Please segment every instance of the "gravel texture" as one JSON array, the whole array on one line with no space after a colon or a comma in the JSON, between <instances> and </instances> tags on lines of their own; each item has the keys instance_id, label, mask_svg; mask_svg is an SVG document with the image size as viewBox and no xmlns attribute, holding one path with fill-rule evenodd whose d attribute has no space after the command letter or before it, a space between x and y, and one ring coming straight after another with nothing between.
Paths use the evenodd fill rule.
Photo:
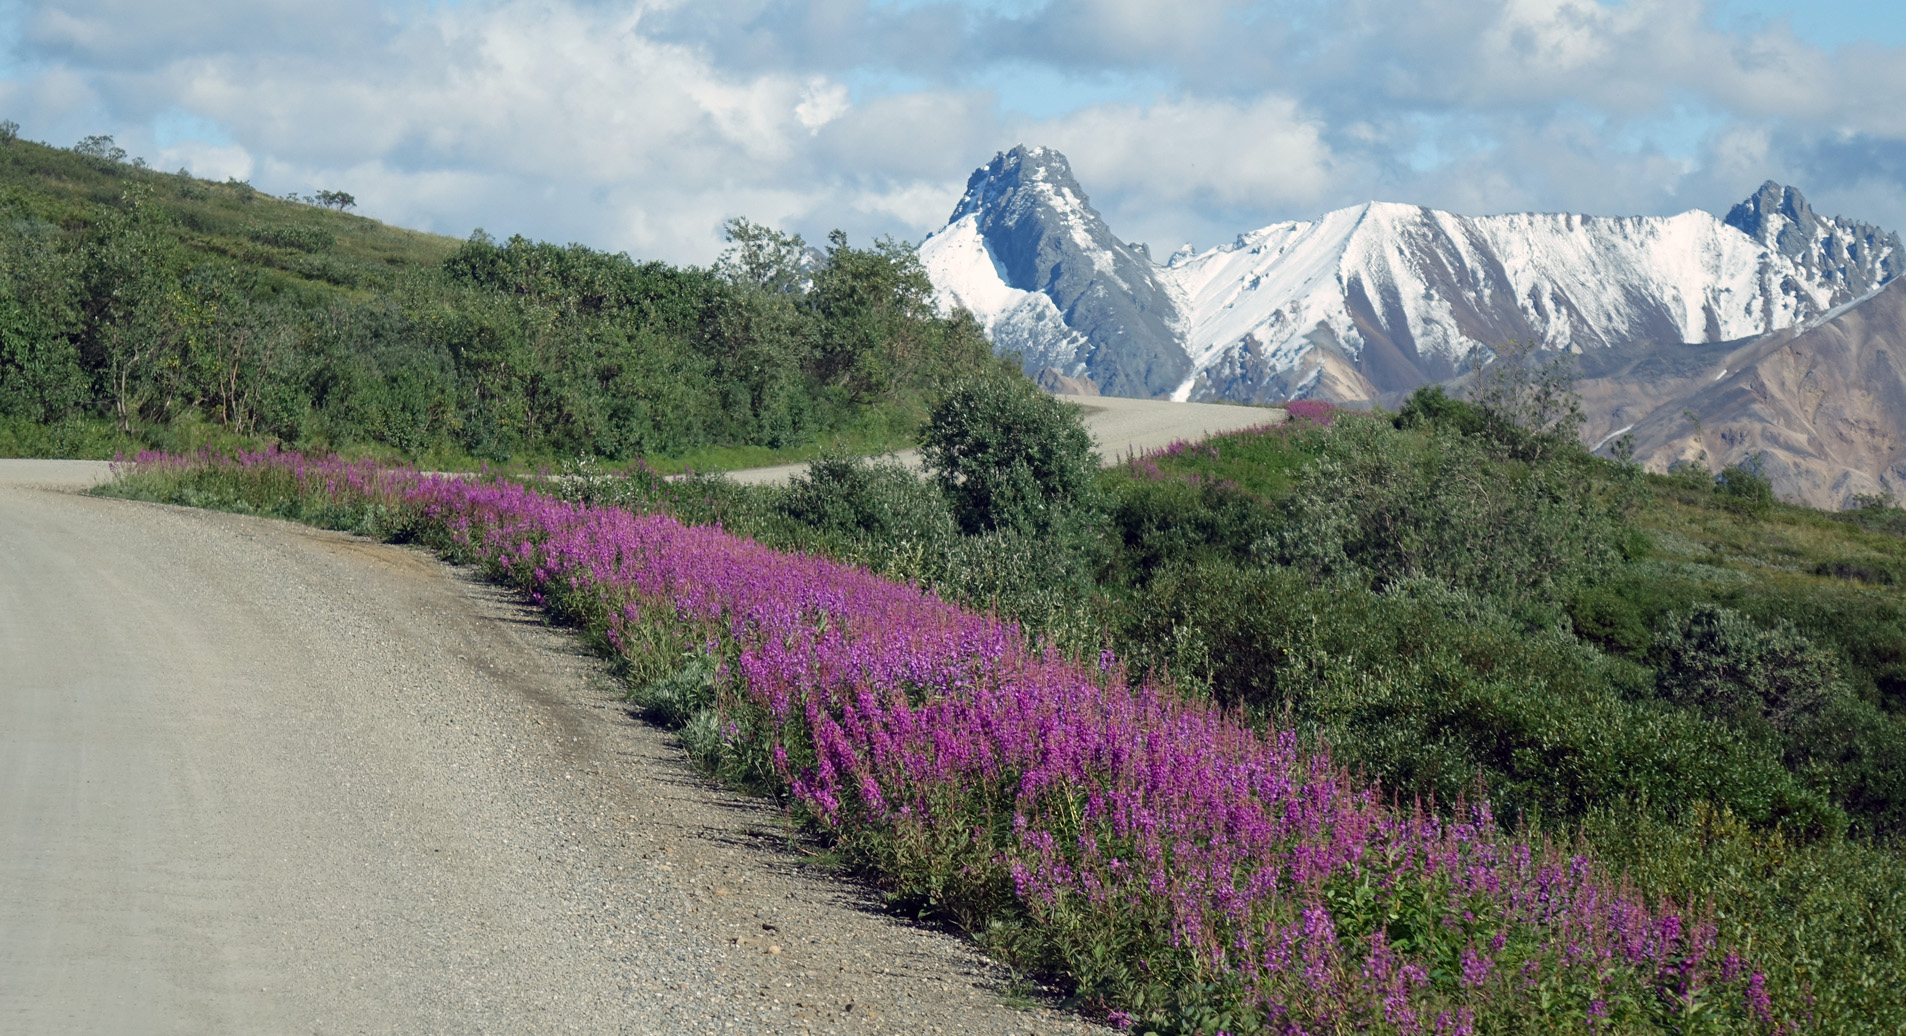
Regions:
<instances>
[{"instance_id":1,"label":"gravel texture","mask_svg":"<svg viewBox=\"0 0 1906 1036\"><path fill-rule=\"evenodd\" d=\"M421 552L270 520L78 496L104 466L0 461L0 1031L27 1033L1071 1033L1097 1029L1064 1012L1008 1006L1008 978L961 939L886 916L873 893L808 866L777 811L699 779L670 735L629 715L601 664L511 596Z\"/></svg>"}]
</instances>

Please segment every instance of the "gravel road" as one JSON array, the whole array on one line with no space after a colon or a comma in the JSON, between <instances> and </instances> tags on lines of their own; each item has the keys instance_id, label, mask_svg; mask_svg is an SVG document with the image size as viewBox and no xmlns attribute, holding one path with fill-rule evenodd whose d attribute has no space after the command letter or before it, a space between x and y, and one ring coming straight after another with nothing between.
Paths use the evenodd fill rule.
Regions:
<instances>
[{"instance_id":1,"label":"gravel road","mask_svg":"<svg viewBox=\"0 0 1906 1036\"><path fill-rule=\"evenodd\" d=\"M270 520L86 497L73 490L104 476L104 465L0 461L0 1032L69 1034L220 1033L1073 1033L1088 1027L1068 1014L1006 1006L1006 978L959 939L888 918L867 891L807 868L773 811L694 777L671 736L628 716L599 664L509 596L417 551Z\"/></svg>"},{"instance_id":2,"label":"gravel road","mask_svg":"<svg viewBox=\"0 0 1906 1036\"><path fill-rule=\"evenodd\" d=\"M1178 440L1194 440L1210 435L1284 421L1284 409L1113 397L1061 396L1062 401L1079 405L1086 426L1106 463L1114 463L1130 453L1158 449ZM806 467L805 462L727 472L736 481L755 484L783 483ZM921 460L917 449L897 453L896 458L911 468L920 469Z\"/></svg>"}]
</instances>

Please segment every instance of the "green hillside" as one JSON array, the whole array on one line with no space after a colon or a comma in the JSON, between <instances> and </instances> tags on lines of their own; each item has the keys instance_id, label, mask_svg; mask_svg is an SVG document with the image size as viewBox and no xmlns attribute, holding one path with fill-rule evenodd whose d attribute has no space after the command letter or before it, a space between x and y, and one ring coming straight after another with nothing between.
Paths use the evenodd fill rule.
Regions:
<instances>
[{"instance_id":1,"label":"green hillside","mask_svg":"<svg viewBox=\"0 0 1906 1036\"><path fill-rule=\"evenodd\" d=\"M0 455L106 456L149 446L256 445L400 456L437 463L530 463L578 455L716 466L810 456L825 446L878 450L899 443L919 420L930 386L958 372L1004 371L972 322L939 320L928 305L929 286L909 248L889 241L858 249L836 234L822 253L793 238L737 220L734 249L716 269L679 268L593 250L475 234L467 242L396 228L342 211L349 197L326 189L305 200L271 198L240 182L217 183L138 167L96 142L83 153L15 139L0 145Z\"/></svg>"}]
</instances>

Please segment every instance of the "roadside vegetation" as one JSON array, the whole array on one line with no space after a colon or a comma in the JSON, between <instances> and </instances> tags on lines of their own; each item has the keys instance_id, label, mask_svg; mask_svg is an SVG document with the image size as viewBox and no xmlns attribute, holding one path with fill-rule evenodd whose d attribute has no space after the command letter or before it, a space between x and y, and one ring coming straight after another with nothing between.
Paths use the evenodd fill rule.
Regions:
<instances>
[{"instance_id":1,"label":"roadside vegetation","mask_svg":"<svg viewBox=\"0 0 1906 1036\"><path fill-rule=\"evenodd\" d=\"M924 414L928 386L998 362L971 320L939 320L928 304L929 285L910 248L888 241L857 248L835 234L823 249L739 219L730 225L733 247L714 269L682 268L587 249L475 234L464 241L397 229L347 212L355 200L341 190L274 199L239 181L220 183L145 168L102 137L63 150L0 134L0 456L108 456L140 449L281 448L419 462L432 468L527 467L580 453L619 463L643 457L664 468L741 466L813 457L827 447L868 453L903 443Z\"/></svg>"},{"instance_id":2,"label":"roadside vegetation","mask_svg":"<svg viewBox=\"0 0 1906 1036\"><path fill-rule=\"evenodd\" d=\"M1100 471L1071 408L1008 377L957 382L922 426L926 476L886 462L829 456L784 488L571 466L543 489L447 482L285 458L148 460L112 492L279 514L428 544L488 568L583 629L624 669L634 696L710 772L783 799L899 908L959 924L1006 961L1069 987L1081 1008L1152 1032L1899 1032L1906 1026L1906 860L1899 854L1906 629L1893 579L1906 517L1882 500L1842 516L1779 505L1751 469L1649 476L1577 446L1565 388L1550 371L1466 403L1427 389L1396 414L1354 414L1294 403L1289 423L1162 450Z\"/></svg>"}]
</instances>

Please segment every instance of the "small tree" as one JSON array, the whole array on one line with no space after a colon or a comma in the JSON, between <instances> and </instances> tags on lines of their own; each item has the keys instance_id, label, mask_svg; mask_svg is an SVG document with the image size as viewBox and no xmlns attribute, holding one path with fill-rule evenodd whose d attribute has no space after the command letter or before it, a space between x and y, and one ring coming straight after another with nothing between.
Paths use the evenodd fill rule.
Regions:
<instances>
[{"instance_id":1,"label":"small tree","mask_svg":"<svg viewBox=\"0 0 1906 1036\"><path fill-rule=\"evenodd\" d=\"M16 121L10 120L0 120L0 145L10 145L18 139L20 127Z\"/></svg>"},{"instance_id":2,"label":"small tree","mask_svg":"<svg viewBox=\"0 0 1906 1036\"><path fill-rule=\"evenodd\" d=\"M342 212L354 207L356 203L354 197L346 192L334 190L319 190L315 196L315 200L318 205L335 209Z\"/></svg>"},{"instance_id":3,"label":"small tree","mask_svg":"<svg viewBox=\"0 0 1906 1036\"><path fill-rule=\"evenodd\" d=\"M127 152L116 145L111 135L94 135L83 138L71 149L77 154L113 163L123 163L127 157Z\"/></svg>"},{"instance_id":4,"label":"small tree","mask_svg":"<svg viewBox=\"0 0 1906 1036\"><path fill-rule=\"evenodd\" d=\"M810 250L800 235L784 233L740 217L725 222L724 229L729 246L718 259L715 268L720 275L734 283L756 285L776 294L798 294L806 290L813 264Z\"/></svg>"},{"instance_id":5,"label":"small tree","mask_svg":"<svg viewBox=\"0 0 1906 1036\"><path fill-rule=\"evenodd\" d=\"M1765 454L1763 450L1737 464L1726 467L1715 479L1715 488L1724 506L1735 513L1756 517L1762 517L1771 509L1774 499L1770 480L1764 470Z\"/></svg>"},{"instance_id":6,"label":"small tree","mask_svg":"<svg viewBox=\"0 0 1906 1036\"><path fill-rule=\"evenodd\" d=\"M85 285L83 353L103 377L120 430L128 431L164 372L177 367L178 352L195 322L194 308L181 288L184 257L161 212L151 203L152 187L137 182L127 189L119 206L105 211L93 224L82 260L81 281Z\"/></svg>"},{"instance_id":7,"label":"small tree","mask_svg":"<svg viewBox=\"0 0 1906 1036\"><path fill-rule=\"evenodd\" d=\"M928 467L952 504L961 527L970 534L1012 529L1035 535L1049 535L1090 507L1099 461L1077 407L1057 400L1023 379L995 377L961 381L932 410L922 434L922 450Z\"/></svg>"},{"instance_id":8,"label":"small tree","mask_svg":"<svg viewBox=\"0 0 1906 1036\"><path fill-rule=\"evenodd\" d=\"M1586 422L1574 384L1577 374L1573 358L1564 352L1538 362L1539 345L1519 340L1493 350L1493 359L1477 371L1469 400L1507 427L1496 429L1498 438L1513 445L1515 453L1535 461L1563 446L1579 443L1580 428Z\"/></svg>"}]
</instances>

